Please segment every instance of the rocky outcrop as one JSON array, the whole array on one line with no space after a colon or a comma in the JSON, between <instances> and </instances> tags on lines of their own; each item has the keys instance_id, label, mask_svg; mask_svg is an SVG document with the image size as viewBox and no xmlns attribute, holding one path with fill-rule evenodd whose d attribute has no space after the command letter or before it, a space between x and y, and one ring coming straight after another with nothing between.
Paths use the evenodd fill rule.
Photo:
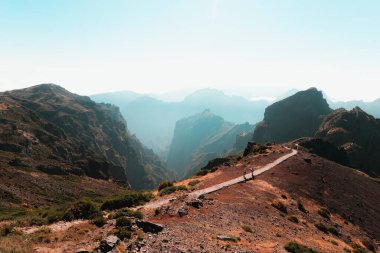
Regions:
<instances>
[{"instance_id":1,"label":"rocky outcrop","mask_svg":"<svg viewBox=\"0 0 380 253\"><path fill-rule=\"evenodd\" d=\"M350 111L343 109L339 109L333 112L326 117L320 126L316 134L316 137L321 138L332 143L346 151L350 165L355 168L359 169L370 175L380 177L380 120L376 119L362 110L358 107L356 107Z\"/></svg>"},{"instance_id":2,"label":"rocky outcrop","mask_svg":"<svg viewBox=\"0 0 380 253\"><path fill-rule=\"evenodd\" d=\"M24 89L0 93L0 140L0 151L13 153L13 157L24 156L31 158L38 169L49 174L64 175L68 173L83 174L96 178L128 182L136 189L154 188L160 181L167 180L169 176L165 166L153 152L144 147L137 139L128 132L126 124L117 107L111 105L94 103L90 98L73 94L59 86L51 84L43 84Z\"/></svg>"},{"instance_id":3,"label":"rocky outcrop","mask_svg":"<svg viewBox=\"0 0 380 253\"><path fill-rule=\"evenodd\" d=\"M328 114L332 111L323 96L322 92L314 88L313 88L299 92L294 95L273 104L266 108L263 121L257 124L254 132L253 139L255 142L260 143L272 142L281 143L296 139L302 137L312 137L318 129L322 121L324 116Z\"/></svg>"}]
</instances>

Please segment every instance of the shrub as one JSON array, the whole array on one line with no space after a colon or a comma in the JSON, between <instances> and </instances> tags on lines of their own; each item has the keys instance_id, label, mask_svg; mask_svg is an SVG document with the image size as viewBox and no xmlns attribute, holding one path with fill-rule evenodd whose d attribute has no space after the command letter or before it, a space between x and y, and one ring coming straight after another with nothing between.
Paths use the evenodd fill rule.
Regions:
<instances>
[{"instance_id":1,"label":"shrub","mask_svg":"<svg viewBox=\"0 0 380 253\"><path fill-rule=\"evenodd\" d=\"M294 216L290 216L289 218L288 216L288 220L294 223L299 223L299 222L298 218Z\"/></svg>"},{"instance_id":2,"label":"shrub","mask_svg":"<svg viewBox=\"0 0 380 253\"><path fill-rule=\"evenodd\" d=\"M183 190L187 190L187 187L182 185L178 186L173 186L165 188L162 191L161 190L159 195L162 196L170 194L177 191Z\"/></svg>"},{"instance_id":3,"label":"shrub","mask_svg":"<svg viewBox=\"0 0 380 253\"><path fill-rule=\"evenodd\" d=\"M284 247L288 252L293 253L318 253L317 251L300 244L299 244L296 242L290 242Z\"/></svg>"},{"instance_id":4,"label":"shrub","mask_svg":"<svg viewBox=\"0 0 380 253\"><path fill-rule=\"evenodd\" d=\"M242 228L245 232L252 233L253 233L252 228L248 226L244 225L243 224Z\"/></svg>"},{"instance_id":5,"label":"shrub","mask_svg":"<svg viewBox=\"0 0 380 253\"><path fill-rule=\"evenodd\" d=\"M369 250L373 252L376 252L376 249L374 244L369 240L363 240L362 242L365 247Z\"/></svg>"},{"instance_id":6,"label":"shrub","mask_svg":"<svg viewBox=\"0 0 380 253\"><path fill-rule=\"evenodd\" d=\"M333 240L330 240L330 244L331 243L336 246L338 246L339 245L337 241Z\"/></svg>"},{"instance_id":7,"label":"shrub","mask_svg":"<svg viewBox=\"0 0 380 253\"><path fill-rule=\"evenodd\" d=\"M300 211L306 213L307 212L302 203L299 199L297 202L297 206Z\"/></svg>"},{"instance_id":8,"label":"shrub","mask_svg":"<svg viewBox=\"0 0 380 253\"><path fill-rule=\"evenodd\" d=\"M106 219L102 216L98 216L94 218L91 222L93 224L97 226L98 227L103 227L106 223Z\"/></svg>"},{"instance_id":9,"label":"shrub","mask_svg":"<svg viewBox=\"0 0 380 253\"><path fill-rule=\"evenodd\" d=\"M314 225L316 226L315 227L319 230L325 233L328 233L328 228L324 225L322 223L318 223Z\"/></svg>"},{"instance_id":10,"label":"shrub","mask_svg":"<svg viewBox=\"0 0 380 253\"><path fill-rule=\"evenodd\" d=\"M152 198L152 194L131 192L124 195L124 196L120 197L110 200L104 202L101 207L101 210L113 210L122 208L127 207L132 207L136 206L141 205L147 202Z\"/></svg>"},{"instance_id":11,"label":"shrub","mask_svg":"<svg viewBox=\"0 0 380 253\"><path fill-rule=\"evenodd\" d=\"M160 191L165 188L173 186L173 183L171 182L161 182L158 187L158 191Z\"/></svg>"},{"instance_id":12,"label":"shrub","mask_svg":"<svg viewBox=\"0 0 380 253\"><path fill-rule=\"evenodd\" d=\"M287 199L287 196L283 194L280 196L284 199Z\"/></svg>"},{"instance_id":13,"label":"shrub","mask_svg":"<svg viewBox=\"0 0 380 253\"><path fill-rule=\"evenodd\" d=\"M63 215L62 219L68 221L74 220L77 219L87 219L92 218L98 215L100 215L100 211L98 209L92 202L86 201L78 201L73 204L67 209Z\"/></svg>"},{"instance_id":14,"label":"shrub","mask_svg":"<svg viewBox=\"0 0 380 253\"><path fill-rule=\"evenodd\" d=\"M188 185L189 186L194 186L200 183L202 181L198 180L193 180L189 182Z\"/></svg>"},{"instance_id":15,"label":"shrub","mask_svg":"<svg viewBox=\"0 0 380 253\"><path fill-rule=\"evenodd\" d=\"M284 203L278 200L274 200L276 201L273 201L271 205L278 210L284 213L287 213L287 208Z\"/></svg>"},{"instance_id":16,"label":"shrub","mask_svg":"<svg viewBox=\"0 0 380 253\"><path fill-rule=\"evenodd\" d=\"M337 228L333 227L329 227L328 230L328 232L336 236L339 236L340 234Z\"/></svg>"},{"instance_id":17,"label":"shrub","mask_svg":"<svg viewBox=\"0 0 380 253\"><path fill-rule=\"evenodd\" d=\"M130 229L124 227L120 227L122 228L119 228L115 230L114 231L114 235L115 235L122 240L126 239L130 239L132 235L132 231L131 233Z\"/></svg>"},{"instance_id":18,"label":"shrub","mask_svg":"<svg viewBox=\"0 0 380 253\"><path fill-rule=\"evenodd\" d=\"M351 252L356 253L367 253L367 252L363 247L358 244L354 243L352 243L351 246L353 249L353 251Z\"/></svg>"},{"instance_id":19,"label":"shrub","mask_svg":"<svg viewBox=\"0 0 380 253\"><path fill-rule=\"evenodd\" d=\"M328 220L330 220L330 217L331 215L329 210L325 208L320 208L322 209L318 210L318 214L324 218Z\"/></svg>"},{"instance_id":20,"label":"shrub","mask_svg":"<svg viewBox=\"0 0 380 253\"><path fill-rule=\"evenodd\" d=\"M136 211L126 208L119 210L115 213L111 215L110 216L111 219L116 219L123 216L129 217L133 217L139 219L143 219L143 213L140 211Z\"/></svg>"},{"instance_id":21,"label":"shrub","mask_svg":"<svg viewBox=\"0 0 380 253\"><path fill-rule=\"evenodd\" d=\"M10 225L7 225L1 228L0 229L0 236L4 237L10 235L13 231L14 227Z\"/></svg>"},{"instance_id":22,"label":"shrub","mask_svg":"<svg viewBox=\"0 0 380 253\"><path fill-rule=\"evenodd\" d=\"M197 176L204 176L208 174L208 171L206 170L201 170L197 172L196 175Z\"/></svg>"},{"instance_id":23,"label":"shrub","mask_svg":"<svg viewBox=\"0 0 380 253\"><path fill-rule=\"evenodd\" d=\"M118 228L123 227L131 228L132 227L132 223L130 219L126 217L120 217L116 219L116 225L114 225Z\"/></svg>"}]
</instances>

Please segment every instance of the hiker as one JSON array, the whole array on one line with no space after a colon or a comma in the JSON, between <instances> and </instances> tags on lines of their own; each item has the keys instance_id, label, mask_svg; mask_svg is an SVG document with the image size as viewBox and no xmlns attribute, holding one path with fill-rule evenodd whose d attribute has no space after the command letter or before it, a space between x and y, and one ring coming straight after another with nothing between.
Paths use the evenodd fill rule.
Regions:
<instances>
[{"instance_id":1,"label":"hiker","mask_svg":"<svg viewBox=\"0 0 380 253\"><path fill-rule=\"evenodd\" d=\"M244 182L245 181L247 181L246 174L246 168L244 168L243 173Z\"/></svg>"},{"instance_id":2,"label":"hiker","mask_svg":"<svg viewBox=\"0 0 380 253\"><path fill-rule=\"evenodd\" d=\"M254 177L254 170L251 166L250 171L251 169L251 174L252 176L251 177L253 181Z\"/></svg>"}]
</instances>

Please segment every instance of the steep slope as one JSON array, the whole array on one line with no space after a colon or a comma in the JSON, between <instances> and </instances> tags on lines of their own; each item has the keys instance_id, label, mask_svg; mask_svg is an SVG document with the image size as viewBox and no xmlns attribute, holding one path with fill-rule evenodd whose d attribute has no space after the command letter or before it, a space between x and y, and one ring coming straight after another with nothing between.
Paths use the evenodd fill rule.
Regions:
<instances>
[{"instance_id":1,"label":"steep slope","mask_svg":"<svg viewBox=\"0 0 380 253\"><path fill-rule=\"evenodd\" d=\"M139 209L143 212L145 221L154 223L146 223L145 229L136 227L131 228L132 236L130 240L121 241L117 248L122 252L127 246L130 251L155 253L162 252L258 252L262 253L283 252L323 252L330 253L353 252L377 252L380 238L380 228L378 224L380 217L380 183L374 179L353 169L339 165L310 153L301 152L252 180L232 185L202 196L198 199L194 199L190 196L195 191L178 191L167 196L158 196L153 202ZM238 160L233 160L218 166L216 172L176 183L176 185L185 185L194 190L201 190L241 176L245 168L253 166L256 170L291 152L281 146L272 146L265 154L251 153ZM54 232L45 236L49 238L59 237L58 239L34 242L34 247L57 248L67 252L74 252L82 247L91 252L100 244L95 238L104 238L116 228L113 221L100 228L85 222L66 231ZM308 251L288 251L284 248L291 242L301 244L313 249ZM162 232L144 233L148 228L152 228L157 224L162 224ZM74 235L75 240L67 240Z\"/></svg>"},{"instance_id":2,"label":"steep slope","mask_svg":"<svg viewBox=\"0 0 380 253\"><path fill-rule=\"evenodd\" d=\"M242 97L234 96L229 96L220 91L212 89L203 89L195 92L189 95L181 102L167 102L145 95L139 95L129 92L125 92L125 100L124 93L115 93L96 95L90 97L99 102L104 102L114 104L119 107L122 114L128 121L128 128L133 133L146 145L154 150L162 159L166 159L168 154L170 145L173 135L176 122L181 119L195 114L207 109L222 117L226 120L236 124L243 122L255 123L261 120L265 107L269 105L267 101L251 101ZM155 131L151 131L151 126L154 126ZM165 115L165 120L162 120L162 115Z\"/></svg>"},{"instance_id":3,"label":"steep slope","mask_svg":"<svg viewBox=\"0 0 380 253\"><path fill-rule=\"evenodd\" d=\"M350 165L355 168L357 168L370 175L380 177L380 120L376 119L362 110L358 107L356 107L350 111L343 109L338 109L327 116L322 123L316 135L317 137L322 138L344 149L347 153Z\"/></svg>"},{"instance_id":4,"label":"steep slope","mask_svg":"<svg viewBox=\"0 0 380 253\"><path fill-rule=\"evenodd\" d=\"M73 94L59 86L51 84L44 84L25 89L6 92L0 94L0 133L1 139L0 150L16 157L22 155L32 159L35 167L42 171L52 174L85 174L91 177L103 179L111 179L128 182L135 188L151 188L168 176L164 165L148 150L142 146L137 139L129 134L126 128L126 124L117 107L93 102L90 98Z\"/></svg>"},{"instance_id":5,"label":"steep slope","mask_svg":"<svg viewBox=\"0 0 380 253\"><path fill-rule=\"evenodd\" d=\"M220 156L224 155L233 150L235 145L237 136L242 132L251 131L252 126L248 124L235 125L212 113L208 109L203 112L184 119L177 122L167 162L169 167L177 172L180 178L191 175L210 160Z\"/></svg>"},{"instance_id":6,"label":"steep slope","mask_svg":"<svg viewBox=\"0 0 380 253\"><path fill-rule=\"evenodd\" d=\"M307 90L299 92L294 95L273 104L266 108L263 121L257 124L253 136L253 140L259 143L272 142L276 142L280 143L285 142L302 137L313 136L318 129L322 121L324 116L328 114L332 111L324 98L321 92L314 88L311 88Z\"/></svg>"}]
</instances>

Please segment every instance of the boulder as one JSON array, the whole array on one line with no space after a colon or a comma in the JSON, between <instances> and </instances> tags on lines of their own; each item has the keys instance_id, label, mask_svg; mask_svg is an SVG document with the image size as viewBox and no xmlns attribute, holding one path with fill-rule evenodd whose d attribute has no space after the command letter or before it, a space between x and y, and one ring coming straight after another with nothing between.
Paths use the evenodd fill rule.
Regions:
<instances>
[{"instance_id":1,"label":"boulder","mask_svg":"<svg viewBox=\"0 0 380 253\"><path fill-rule=\"evenodd\" d=\"M240 238L238 237L226 235L218 235L217 238L219 240L225 241L236 242L240 241Z\"/></svg>"},{"instance_id":2,"label":"boulder","mask_svg":"<svg viewBox=\"0 0 380 253\"><path fill-rule=\"evenodd\" d=\"M178 210L178 213L181 218L182 217L186 216L188 214L188 210L186 208L182 207Z\"/></svg>"},{"instance_id":3,"label":"boulder","mask_svg":"<svg viewBox=\"0 0 380 253\"><path fill-rule=\"evenodd\" d=\"M203 206L203 204L202 200L198 199L193 199L185 203L188 205L198 209L202 206Z\"/></svg>"},{"instance_id":4,"label":"boulder","mask_svg":"<svg viewBox=\"0 0 380 253\"><path fill-rule=\"evenodd\" d=\"M136 225L146 233L158 233L160 232L164 229L163 225L157 224L152 222L140 220L137 220L136 223Z\"/></svg>"},{"instance_id":5,"label":"boulder","mask_svg":"<svg viewBox=\"0 0 380 253\"><path fill-rule=\"evenodd\" d=\"M105 253L112 251L118 244L120 241L121 240L117 237L113 235L111 235L106 238L106 239L101 241L99 246L98 248L98 252Z\"/></svg>"}]
</instances>

